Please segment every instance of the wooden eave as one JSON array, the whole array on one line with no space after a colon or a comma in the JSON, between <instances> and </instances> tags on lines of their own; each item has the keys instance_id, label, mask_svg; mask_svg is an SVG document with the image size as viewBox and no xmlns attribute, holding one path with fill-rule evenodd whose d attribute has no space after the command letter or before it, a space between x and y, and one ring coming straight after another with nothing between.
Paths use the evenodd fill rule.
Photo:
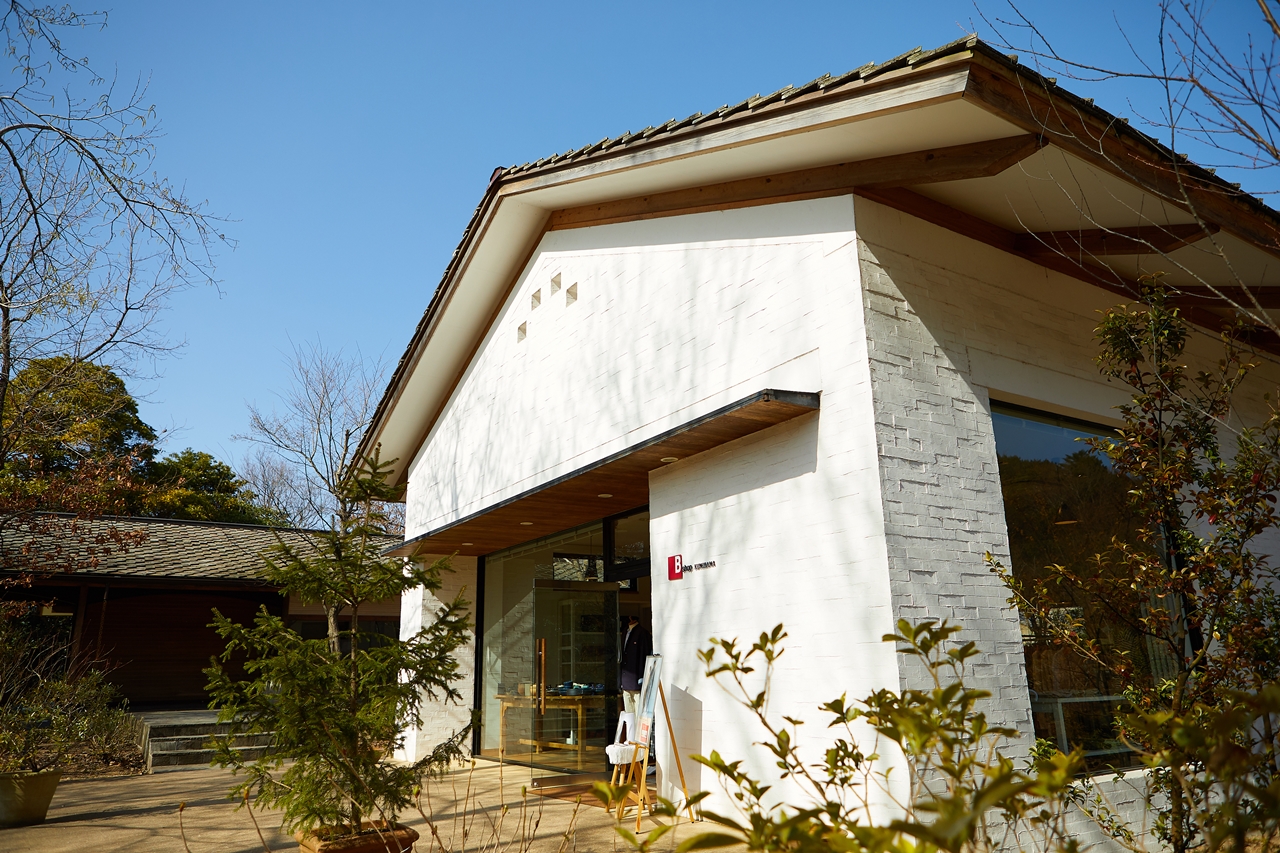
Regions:
<instances>
[{"instance_id":1,"label":"wooden eave","mask_svg":"<svg viewBox=\"0 0 1280 853\"><path fill-rule=\"evenodd\" d=\"M385 553L404 557L422 554L481 556L640 506L649 502L649 472L727 443L818 410L820 393L765 389L555 479L413 538Z\"/></svg>"}]
</instances>

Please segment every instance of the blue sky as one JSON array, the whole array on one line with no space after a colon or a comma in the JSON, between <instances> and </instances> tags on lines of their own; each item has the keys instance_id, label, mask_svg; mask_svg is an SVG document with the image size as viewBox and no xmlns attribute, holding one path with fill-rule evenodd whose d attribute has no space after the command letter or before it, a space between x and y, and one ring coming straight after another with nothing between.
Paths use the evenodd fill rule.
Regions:
<instances>
[{"instance_id":1,"label":"blue sky","mask_svg":"<svg viewBox=\"0 0 1280 853\"><path fill-rule=\"evenodd\" d=\"M518 163L794 83L954 40L972 29L991 36L971 3L922 0L806 4L658 2L639 4L154 2L132 1L111 6L108 30L75 35L74 49L126 82L143 75L163 128L157 167L222 217L237 247L219 253L220 292L208 286L180 294L162 320L169 335L186 346L159 364L155 379L131 381L146 421L170 432L166 450L195 447L234 462L246 449L230 437L246 428L246 402L269 403L288 380L284 360L293 342L318 341L395 362L406 343L494 167ZM1152 44L1156 3L1035 2L1020 5L1067 52L1099 61L1123 60L1127 51L1113 15L1140 45ZM1119 85L1073 86L1115 113L1133 114L1126 98L1143 94ZM1255 4L1237 0L1216 12L1233 25ZM1008 15L1006 4L987 3L987 15Z\"/></svg>"}]
</instances>

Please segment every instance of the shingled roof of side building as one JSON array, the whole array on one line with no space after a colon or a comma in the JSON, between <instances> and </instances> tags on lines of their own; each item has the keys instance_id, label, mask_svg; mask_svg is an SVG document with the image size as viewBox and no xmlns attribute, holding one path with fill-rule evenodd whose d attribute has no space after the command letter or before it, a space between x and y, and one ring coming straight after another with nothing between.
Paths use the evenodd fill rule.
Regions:
<instances>
[{"instance_id":1,"label":"shingled roof of side building","mask_svg":"<svg viewBox=\"0 0 1280 853\"><path fill-rule=\"evenodd\" d=\"M146 582L161 581L244 586L271 586L265 575L264 553L281 541L301 547L310 546L323 531L189 520L122 517L103 517L77 521L75 532L61 525L42 533L5 534L0 541L0 558L4 559L3 571L13 571L6 556L32 544L44 552L59 547L77 567L74 572L59 572L41 581L128 580ZM127 538L137 534L145 535L143 542L121 549L110 544L117 532ZM401 540L396 537L385 537L388 548Z\"/></svg>"}]
</instances>

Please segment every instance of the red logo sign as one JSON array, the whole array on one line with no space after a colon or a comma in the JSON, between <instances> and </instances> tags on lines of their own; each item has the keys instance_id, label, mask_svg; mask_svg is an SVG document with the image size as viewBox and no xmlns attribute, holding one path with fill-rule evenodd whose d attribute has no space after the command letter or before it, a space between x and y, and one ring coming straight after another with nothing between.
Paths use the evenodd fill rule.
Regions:
<instances>
[{"instance_id":1,"label":"red logo sign","mask_svg":"<svg viewBox=\"0 0 1280 853\"><path fill-rule=\"evenodd\" d=\"M673 581L681 579L684 573L683 559L681 555L668 556L668 579Z\"/></svg>"}]
</instances>

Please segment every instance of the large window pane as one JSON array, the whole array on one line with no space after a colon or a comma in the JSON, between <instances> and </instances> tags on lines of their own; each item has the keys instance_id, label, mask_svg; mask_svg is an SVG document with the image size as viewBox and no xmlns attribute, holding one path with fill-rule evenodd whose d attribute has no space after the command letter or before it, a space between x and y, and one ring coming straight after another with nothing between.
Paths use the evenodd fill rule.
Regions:
<instances>
[{"instance_id":1,"label":"large window pane","mask_svg":"<svg viewBox=\"0 0 1280 853\"><path fill-rule=\"evenodd\" d=\"M1019 409L993 406L993 418L1014 577L1025 583L1048 577L1048 566L1060 565L1082 575L1115 570L1097 556L1109 552L1113 541L1137 543L1138 520L1128 507L1129 480L1113 471L1105 457L1091 449L1084 439L1106 433L1105 428ZM1054 585L1048 619L1022 612L1022 632L1036 735L1050 740L1065 751L1082 747L1092 768L1133 765L1134 757L1117 738L1114 725L1124 686L1110 671L1053 642L1055 623L1077 625L1105 650L1126 654L1138 678L1149 682L1164 675L1163 657L1137 628L1137 614L1123 612L1065 585Z\"/></svg>"},{"instance_id":2,"label":"large window pane","mask_svg":"<svg viewBox=\"0 0 1280 853\"><path fill-rule=\"evenodd\" d=\"M612 737L618 699L616 668L617 603L618 583L604 583L604 527L600 521L486 556L482 654L481 754L546 770L606 770L604 747ZM547 696L544 702L538 700L540 683Z\"/></svg>"}]
</instances>

